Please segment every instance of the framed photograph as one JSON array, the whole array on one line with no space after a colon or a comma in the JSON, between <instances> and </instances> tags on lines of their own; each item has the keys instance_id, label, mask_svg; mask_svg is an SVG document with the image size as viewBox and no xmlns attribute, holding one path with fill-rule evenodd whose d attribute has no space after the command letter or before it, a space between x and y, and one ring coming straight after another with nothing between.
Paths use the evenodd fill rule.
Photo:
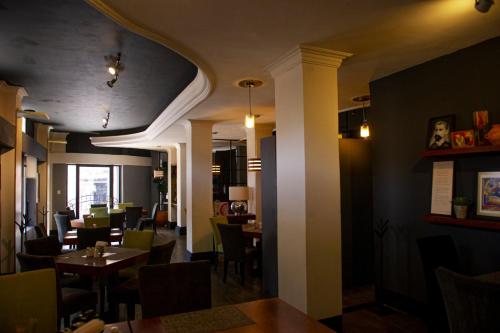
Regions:
<instances>
[{"instance_id":1,"label":"framed photograph","mask_svg":"<svg viewBox=\"0 0 500 333\"><path fill-rule=\"evenodd\" d=\"M428 149L432 150L441 149L448 149L452 148L451 139L451 134L454 129L455 121L455 115L447 115L449 116L444 116L432 118L429 120L428 137Z\"/></svg>"},{"instance_id":2,"label":"framed photograph","mask_svg":"<svg viewBox=\"0 0 500 333\"><path fill-rule=\"evenodd\" d=\"M474 147L475 145L475 135L474 130L464 130L460 131L455 131L451 133L451 136L452 148L456 149Z\"/></svg>"},{"instance_id":3,"label":"framed photograph","mask_svg":"<svg viewBox=\"0 0 500 333\"><path fill-rule=\"evenodd\" d=\"M477 193L477 215L487 216L492 217L500 217L500 172L479 172L477 186L478 186Z\"/></svg>"}]
</instances>

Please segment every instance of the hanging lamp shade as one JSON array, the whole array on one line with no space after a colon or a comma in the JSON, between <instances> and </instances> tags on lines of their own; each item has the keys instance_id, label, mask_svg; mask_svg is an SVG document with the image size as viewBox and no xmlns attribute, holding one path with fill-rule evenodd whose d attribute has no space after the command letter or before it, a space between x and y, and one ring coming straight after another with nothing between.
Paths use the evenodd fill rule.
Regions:
<instances>
[{"instance_id":1,"label":"hanging lamp shade","mask_svg":"<svg viewBox=\"0 0 500 333\"><path fill-rule=\"evenodd\" d=\"M262 81L258 80L243 80L238 83L240 87L249 89L248 90L249 106L249 111L245 116L245 127L250 129L255 127L255 120L256 116L252 113L252 107L251 92L252 88L258 87L262 85L263 83Z\"/></svg>"}]
</instances>

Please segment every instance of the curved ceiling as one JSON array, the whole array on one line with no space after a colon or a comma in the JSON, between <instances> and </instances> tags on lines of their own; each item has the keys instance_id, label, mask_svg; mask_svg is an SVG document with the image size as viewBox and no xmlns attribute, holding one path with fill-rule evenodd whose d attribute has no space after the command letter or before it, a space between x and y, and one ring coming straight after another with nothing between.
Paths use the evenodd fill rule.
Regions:
<instances>
[{"instance_id":1,"label":"curved ceiling","mask_svg":"<svg viewBox=\"0 0 500 333\"><path fill-rule=\"evenodd\" d=\"M150 125L164 110L193 80L197 73L197 67L176 52L123 28L83 1L46 0L42 1L18 0L2 0L0 11L0 79L25 87L29 95L23 99L23 108L49 113L56 130L84 132L103 132L102 119L108 110L111 114L107 133L128 133L143 129ZM113 89L105 84L111 78L106 69L108 62L104 57L121 52L124 69Z\"/></svg>"},{"instance_id":2,"label":"curved ceiling","mask_svg":"<svg viewBox=\"0 0 500 333\"><path fill-rule=\"evenodd\" d=\"M354 107L351 97L369 93L369 82L435 58L500 35L500 9L496 4L487 15L479 13L474 9L474 0L443 0L437 1L403 0L318 1L288 0L237 2L229 0L209 1L109 0L90 0L91 3L108 6L119 16L175 42L183 48L198 56L212 70L216 85L210 96L186 114L175 124L154 139L133 146L154 146L186 140L181 123L187 119L208 119L217 121L213 129L219 133L213 137L237 139L244 137L243 118L247 108L247 92L234 84L240 79L250 77L261 78L265 84L253 92L253 110L262 115L256 122L266 123L274 121L274 85L266 67L298 44L308 44L353 53L352 57L344 61L339 71L339 109Z\"/></svg>"}]
</instances>

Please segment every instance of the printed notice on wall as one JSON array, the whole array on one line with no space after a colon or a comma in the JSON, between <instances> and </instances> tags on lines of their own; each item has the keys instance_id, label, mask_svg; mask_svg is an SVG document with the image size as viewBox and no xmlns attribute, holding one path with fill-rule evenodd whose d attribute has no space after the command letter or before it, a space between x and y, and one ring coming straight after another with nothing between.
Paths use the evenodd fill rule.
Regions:
<instances>
[{"instance_id":1,"label":"printed notice on wall","mask_svg":"<svg viewBox=\"0 0 500 333\"><path fill-rule=\"evenodd\" d=\"M451 215L452 211L452 202L453 180L453 161L447 161L443 162L433 162L432 188L431 214Z\"/></svg>"}]
</instances>

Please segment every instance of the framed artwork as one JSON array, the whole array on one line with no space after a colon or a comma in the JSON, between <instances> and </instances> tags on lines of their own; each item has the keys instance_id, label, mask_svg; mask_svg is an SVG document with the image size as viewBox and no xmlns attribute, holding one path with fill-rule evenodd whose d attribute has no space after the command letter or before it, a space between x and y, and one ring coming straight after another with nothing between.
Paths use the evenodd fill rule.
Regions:
<instances>
[{"instance_id":1,"label":"framed artwork","mask_svg":"<svg viewBox=\"0 0 500 333\"><path fill-rule=\"evenodd\" d=\"M479 172L477 186L478 186L477 193L477 215L489 216L492 217L500 217L500 172Z\"/></svg>"},{"instance_id":2,"label":"framed artwork","mask_svg":"<svg viewBox=\"0 0 500 333\"><path fill-rule=\"evenodd\" d=\"M474 147L475 145L475 139L474 130L464 130L460 131L455 131L451 133L451 136L452 148L456 149Z\"/></svg>"},{"instance_id":3,"label":"framed artwork","mask_svg":"<svg viewBox=\"0 0 500 333\"><path fill-rule=\"evenodd\" d=\"M447 115L449 116L444 116L432 118L429 120L428 135L428 143L427 148L431 150L440 149L448 149L452 148L451 139L451 134L454 129L455 121L455 115Z\"/></svg>"}]
</instances>

